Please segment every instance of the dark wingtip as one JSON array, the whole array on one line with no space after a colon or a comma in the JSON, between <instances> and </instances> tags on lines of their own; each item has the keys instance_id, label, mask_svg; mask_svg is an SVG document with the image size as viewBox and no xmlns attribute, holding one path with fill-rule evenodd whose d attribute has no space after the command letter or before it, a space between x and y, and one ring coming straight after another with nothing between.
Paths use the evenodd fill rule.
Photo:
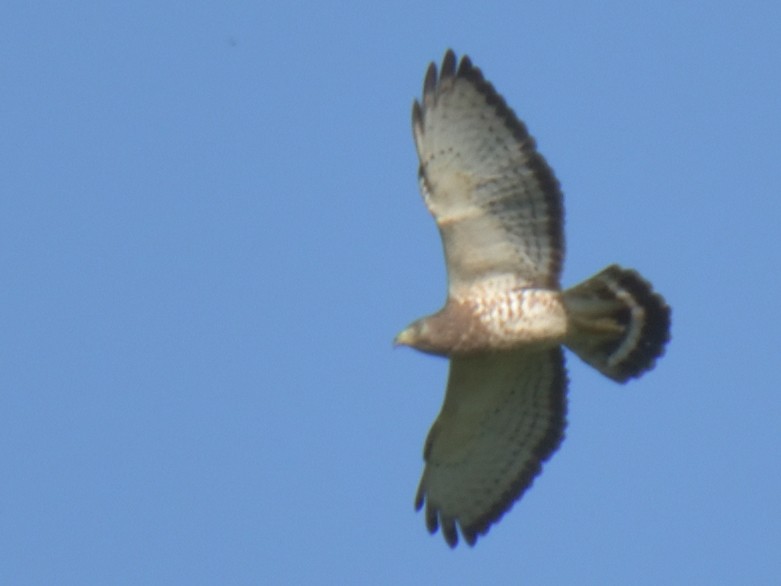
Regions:
<instances>
[{"instance_id":1,"label":"dark wingtip","mask_svg":"<svg viewBox=\"0 0 781 586\"><path fill-rule=\"evenodd\" d=\"M482 75L479 69L474 67L470 58L464 54L459 61L455 53L452 49L447 49L444 55L440 68L438 69L436 63L431 62L428 67L424 81L423 94L423 102L425 106L432 101L437 91L438 85L447 80L457 77L466 77L473 78L478 82L482 81Z\"/></svg>"},{"instance_id":2,"label":"dark wingtip","mask_svg":"<svg viewBox=\"0 0 781 586\"><path fill-rule=\"evenodd\" d=\"M427 504L425 513L426 517L426 524L428 531L432 534L436 532L439 527L438 514L436 510L428 504Z\"/></svg>"},{"instance_id":3,"label":"dark wingtip","mask_svg":"<svg viewBox=\"0 0 781 586\"><path fill-rule=\"evenodd\" d=\"M466 75L474 69L471 59L467 55L463 55L460 62L458 69L458 76L462 76Z\"/></svg>"},{"instance_id":4,"label":"dark wingtip","mask_svg":"<svg viewBox=\"0 0 781 586\"><path fill-rule=\"evenodd\" d=\"M421 485L418 489L415 499L414 507L416 511L420 511L423 505L424 501L424 492Z\"/></svg>"},{"instance_id":5,"label":"dark wingtip","mask_svg":"<svg viewBox=\"0 0 781 586\"><path fill-rule=\"evenodd\" d=\"M444 518L441 521L441 527L443 535L447 543L451 548L455 548L458 543L458 531L454 519Z\"/></svg>"},{"instance_id":6,"label":"dark wingtip","mask_svg":"<svg viewBox=\"0 0 781 586\"><path fill-rule=\"evenodd\" d=\"M438 74L437 73L437 68L436 64L432 62L428 67L424 82L423 95L425 102L431 96L433 96L436 90Z\"/></svg>"},{"instance_id":7,"label":"dark wingtip","mask_svg":"<svg viewBox=\"0 0 781 586\"><path fill-rule=\"evenodd\" d=\"M441 70L441 79L443 80L455 76L456 70L456 55L452 49L448 49L445 54L443 60Z\"/></svg>"},{"instance_id":8,"label":"dark wingtip","mask_svg":"<svg viewBox=\"0 0 781 586\"><path fill-rule=\"evenodd\" d=\"M422 108L420 104L416 99L413 103L412 116L413 126L422 126L423 122L423 112Z\"/></svg>"},{"instance_id":9,"label":"dark wingtip","mask_svg":"<svg viewBox=\"0 0 781 586\"><path fill-rule=\"evenodd\" d=\"M461 530L465 541L470 547L474 546L477 540L477 533L474 531L468 530L461 526Z\"/></svg>"}]
</instances>

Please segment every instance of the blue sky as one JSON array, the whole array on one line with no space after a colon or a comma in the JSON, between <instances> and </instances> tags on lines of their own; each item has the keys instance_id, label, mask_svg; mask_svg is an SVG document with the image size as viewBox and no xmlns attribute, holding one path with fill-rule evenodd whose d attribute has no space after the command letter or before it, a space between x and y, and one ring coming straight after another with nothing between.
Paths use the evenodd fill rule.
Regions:
<instances>
[{"instance_id":1,"label":"blue sky","mask_svg":"<svg viewBox=\"0 0 781 586\"><path fill-rule=\"evenodd\" d=\"M0 7L0 271L0 584L447 584L500 583L556 584L769 583L781 573L781 394L779 390L781 118L781 9L775 3L626 2L584 3L347 2L39 3L10 1ZM449 47L471 56L525 122L563 185L568 220L564 284L572 285L614 261L641 270L673 306L673 340L655 372L622 388L568 356L571 383L567 439L521 502L474 548L447 549L440 535L430 537L412 503L422 465L422 443L443 399L447 362L391 347L392 336L408 322L441 306L446 289L439 236L418 195L409 111L427 66Z\"/></svg>"}]
</instances>

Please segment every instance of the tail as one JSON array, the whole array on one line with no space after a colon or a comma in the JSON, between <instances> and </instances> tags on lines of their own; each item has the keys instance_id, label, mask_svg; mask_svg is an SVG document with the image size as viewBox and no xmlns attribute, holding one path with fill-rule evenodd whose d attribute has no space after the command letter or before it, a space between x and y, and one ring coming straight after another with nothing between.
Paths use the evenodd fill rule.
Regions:
<instances>
[{"instance_id":1,"label":"tail","mask_svg":"<svg viewBox=\"0 0 781 586\"><path fill-rule=\"evenodd\" d=\"M662 355L670 336L670 308L659 294L654 292L650 284L635 271L613 265L580 284L564 291L564 302L568 312L570 331L565 344L582 359L608 377L618 382L625 382L631 378L640 376L655 365L656 359Z\"/></svg>"}]
</instances>

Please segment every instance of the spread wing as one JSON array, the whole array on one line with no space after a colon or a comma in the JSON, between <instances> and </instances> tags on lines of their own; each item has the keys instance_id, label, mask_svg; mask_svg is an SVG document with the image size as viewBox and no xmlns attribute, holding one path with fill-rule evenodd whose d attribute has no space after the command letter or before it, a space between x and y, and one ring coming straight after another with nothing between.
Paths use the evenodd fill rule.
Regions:
<instances>
[{"instance_id":1,"label":"spread wing","mask_svg":"<svg viewBox=\"0 0 781 586\"><path fill-rule=\"evenodd\" d=\"M413 130L420 162L420 182L425 201L439 227L445 251L450 293L454 295L485 278L511 276L515 286L558 288L563 252L563 224L562 196L555 176L543 158L536 150L534 141L523 124L477 68L464 55L456 70L456 57L452 51L447 51L439 75L435 64L431 64L426 75L422 102L413 104Z\"/></svg>"},{"instance_id":2,"label":"spread wing","mask_svg":"<svg viewBox=\"0 0 781 586\"><path fill-rule=\"evenodd\" d=\"M470 545L507 511L529 486L541 469L541 463L555 451L563 438L566 412L566 376L562 349L527 350L452 358L448 384L444 405L428 436L424 451L426 463L416 499L416 508L420 510L425 500L427 527L432 534L440 526L446 541L453 547L458 541L456 523L460 526L462 535Z\"/></svg>"}]
</instances>

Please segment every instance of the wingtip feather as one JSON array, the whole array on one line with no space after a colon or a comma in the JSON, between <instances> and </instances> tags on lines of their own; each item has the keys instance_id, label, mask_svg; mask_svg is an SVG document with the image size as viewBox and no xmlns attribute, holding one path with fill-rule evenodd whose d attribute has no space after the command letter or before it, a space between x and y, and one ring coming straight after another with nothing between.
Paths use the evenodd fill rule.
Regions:
<instances>
[{"instance_id":1,"label":"wingtip feather","mask_svg":"<svg viewBox=\"0 0 781 586\"><path fill-rule=\"evenodd\" d=\"M467 55L463 55L459 65L457 75L461 76L465 75L474 70L474 68L471 59Z\"/></svg>"},{"instance_id":2,"label":"wingtip feather","mask_svg":"<svg viewBox=\"0 0 781 586\"><path fill-rule=\"evenodd\" d=\"M441 520L441 527L442 533L447 543L451 548L455 548L458 543L458 532L454 518L444 517Z\"/></svg>"},{"instance_id":3,"label":"wingtip feather","mask_svg":"<svg viewBox=\"0 0 781 586\"><path fill-rule=\"evenodd\" d=\"M420 104L416 99L413 103L412 113L412 117L413 131L415 136L416 142L419 142L423 134L424 118L423 110Z\"/></svg>"},{"instance_id":4,"label":"wingtip feather","mask_svg":"<svg viewBox=\"0 0 781 586\"><path fill-rule=\"evenodd\" d=\"M438 515L437 510L428 503L427 504L425 513L426 515L426 524L428 531L432 534L436 532L439 527Z\"/></svg>"},{"instance_id":5,"label":"wingtip feather","mask_svg":"<svg viewBox=\"0 0 781 586\"><path fill-rule=\"evenodd\" d=\"M424 82L423 95L424 102L428 103L433 97L436 91L438 75L436 63L431 62L427 70Z\"/></svg>"},{"instance_id":6,"label":"wingtip feather","mask_svg":"<svg viewBox=\"0 0 781 586\"><path fill-rule=\"evenodd\" d=\"M452 49L448 49L445 54L443 59L440 76L442 80L449 78L454 77L456 72L456 55Z\"/></svg>"}]
</instances>

